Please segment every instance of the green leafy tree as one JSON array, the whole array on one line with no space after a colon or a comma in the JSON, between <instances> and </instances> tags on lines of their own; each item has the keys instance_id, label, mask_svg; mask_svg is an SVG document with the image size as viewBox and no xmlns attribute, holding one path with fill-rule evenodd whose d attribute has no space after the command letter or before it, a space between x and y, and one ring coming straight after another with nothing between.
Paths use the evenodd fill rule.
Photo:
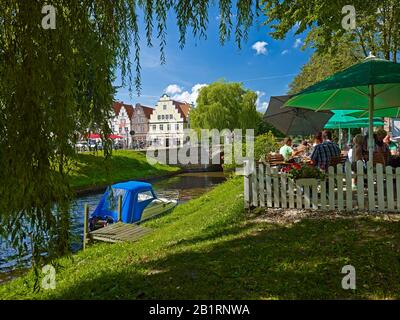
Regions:
<instances>
[{"instance_id":1,"label":"green leafy tree","mask_svg":"<svg viewBox=\"0 0 400 320\"><path fill-rule=\"evenodd\" d=\"M244 89L242 84L238 83L229 83L222 81L218 81L200 90L197 100L197 106L191 113L191 127L195 129L217 129L219 130L228 129L232 130L237 129L255 129L257 125L258 115L256 108L257 94L252 91Z\"/></svg>"},{"instance_id":2,"label":"green leafy tree","mask_svg":"<svg viewBox=\"0 0 400 320\"><path fill-rule=\"evenodd\" d=\"M75 156L73 144L79 134L88 129L100 129L104 138L110 131L108 125L114 93L113 81L116 70L121 70L123 85L134 86L140 93L140 43L139 14L143 16L145 39L150 47L155 39L159 43L161 63L165 62L166 31L167 17L171 11L175 13L174 21L180 34L179 45L183 48L188 29L196 38L205 37L208 21L209 1L171 0L86 0L82 1L54 0L49 3L56 8L56 29L44 29L41 24L43 18L42 9L44 4L43 0L0 0L0 208L0 235L21 252L28 250L26 239L30 237L34 263L38 265L45 251L49 259L69 251L69 204L73 194L66 179L66 169ZM222 44L229 40L232 32L239 47L246 36L258 7L256 1L240 0L236 1L220 0L218 4L220 19L220 40ZM110 156L110 141L105 139L105 156ZM232 15L236 14L236 25L232 21ZM247 96L243 99L250 102L253 97ZM249 120L244 116L242 122L247 124ZM131 51L135 54L131 63Z\"/></svg>"},{"instance_id":3,"label":"green leafy tree","mask_svg":"<svg viewBox=\"0 0 400 320\"><path fill-rule=\"evenodd\" d=\"M272 36L276 39L283 39L293 28L298 35L307 30L306 46L314 47L320 52L335 51L340 53L340 43L351 42L358 46L366 57L371 52L376 55L397 62L400 48L400 9L398 5L398 0L355 0L350 3L346 0L333 1L329 0L263 0L261 6L263 12L267 18L265 23L272 26ZM342 12L343 7L350 4L356 9L356 29L345 30L342 25L342 21L345 16Z\"/></svg>"},{"instance_id":4,"label":"green leafy tree","mask_svg":"<svg viewBox=\"0 0 400 320\"><path fill-rule=\"evenodd\" d=\"M354 47L350 47L346 45L342 45L341 54L334 54L331 52L319 53L321 52L315 52L307 63L302 68L300 72L289 85L289 94L295 94L319 81L323 80L327 77L337 72L341 71L362 60L362 54Z\"/></svg>"},{"instance_id":5,"label":"green leafy tree","mask_svg":"<svg viewBox=\"0 0 400 320\"><path fill-rule=\"evenodd\" d=\"M262 158L266 159L265 158L265 156L272 152L277 152L279 148L279 144L276 138L272 132L268 132L264 134L257 137L256 138L254 147L255 159L258 160Z\"/></svg>"}]
</instances>

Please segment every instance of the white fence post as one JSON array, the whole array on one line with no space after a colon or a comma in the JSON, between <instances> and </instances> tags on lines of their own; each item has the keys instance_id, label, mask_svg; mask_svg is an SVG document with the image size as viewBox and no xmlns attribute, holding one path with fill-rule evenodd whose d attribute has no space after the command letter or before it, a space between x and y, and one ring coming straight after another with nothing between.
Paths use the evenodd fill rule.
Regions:
<instances>
[{"instance_id":1,"label":"white fence post","mask_svg":"<svg viewBox=\"0 0 400 320\"><path fill-rule=\"evenodd\" d=\"M383 165L381 164L377 164L376 169L377 177L376 182L377 180L377 186L378 204L378 208L380 211L384 211L385 209L384 189L384 184Z\"/></svg>"},{"instance_id":2,"label":"white fence post","mask_svg":"<svg viewBox=\"0 0 400 320\"><path fill-rule=\"evenodd\" d=\"M266 168L266 189L267 203L267 207L271 208L272 206L272 184L271 173L271 169L270 165L267 165Z\"/></svg>"},{"instance_id":3,"label":"white fence post","mask_svg":"<svg viewBox=\"0 0 400 320\"><path fill-rule=\"evenodd\" d=\"M374 180L374 170L373 163L372 161L368 161L367 165L367 169L368 189L368 205L369 211L374 211L375 209L375 199Z\"/></svg>"},{"instance_id":4,"label":"white fence post","mask_svg":"<svg viewBox=\"0 0 400 320\"><path fill-rule=\"evenodd\" d=\"M244 166L244 199L246 208L253 206L283 208L312 209L350 211L354 209L374 211L400 211L400 167L393 174L393 168L389 167L384 168L380 163L376 167L376 174L371 161L367 165L367 175L364 171L364 165L362 161L357 161L357 170L353 175L350 163L346 162L344 174L342 164L336 165L337 173L333 167L329 167L327 177L319 182L315 179L300 179L296 181L290 178L284 173L279 173L278 168L272 168L268 165L260 164L256 167L254 162L245 159ZM357 182L357 200L353 196L355 195L352 189L352 180L355 176ZM367 178L368 186L364 185Z\"/></svg>"},{"instance_id":5,"label":"white fence post","mask_svg":"<svg viewBox=\"0 0 400 320\"><path fill-rule=\"evenodd\" d=\"M278 173L278 169L276 168L272 168L273 184L274 191L273 189L274 195L274 206L275 208L279 208L280 206L280 189Z\"/></svg>"},{"instance_id":6,"label":"white fence post","mask_svg":"<svg viewBox=\"0 0 400 320\"><path fill-rule=\"evenodd\" d=\"M365 206L364 189L364 165L363 161L359 160L357 163L357 197L358 209L360 210L364 210Z\"/></svg>"},{"instance_id":7,"label":"white fence post","mask_svg":"<svg viewBox=\"0 0 400 320\"><path fill-rule=\"evenodd\" d=\"M328 171L329 179L329 188L328 192L329 202L329 209L331 210L335 210L335 178L334 169L333 167L329 167Z\"/></svg>"},{"instance_id":8,"label":"white fence post","mask_svg":"<svg viewBox=\"0 0 400 320\"><path fill-rule=\"evenodd\" d=\"M262 208L265 207L265 194L264 171L264 165L265 164L261 163L259 165L259 189L260 195L259 193L260 199L260 205Z\"/></svg>"},{"instance_id":9,"label":"white fence post","mask_svg":"<svg viewBox=\"0 0 400 320\"><path fill-rule=\"evenodd\" d=\"M351 163L348 161L346 161L345 166L345 170L346 190L346 209L347 211L351 211L353 206L353 200L352 181L352 174Z\"/></svg>"},{"instance_id":10,"label":"white fence post","mask_svg":"<svg viewBox=\"0 0 400 320\"><path fill-rule=\"evenodd\" d=\"M339 211L343 211L344 209L343 187L343 168L342 164L338 164L337 167L337 207Z\"/></svg>"},{"instance_id":11,"label":"white fence post","mask_svg":"<svg viewBox=\"0 0 400 320\"><path fill-rule=\"evenodd\" d=\"M295 208L294 196L295 192L295 187L293 179L289 178L288 181L289 189L288 187L289 199L289 208L293 209L294 208Z\"/></svg>"},{"instance_id":12,"label":"white fence post","mask_svg":"<svg viewBox=\"0 0 400 320\"><path fill-rule=\"evenodd\" d=\"M250 186L251 188L250 177L251 173L250 162L249 160L244 160L244 204L246 209L250 208L251 191Z\"/></svg>"},{"instance_id":13,"label":"white fence post","mask_svg":"<svg viewBox=\"0 0 400 320\"><path fill-rule=\"evenodd\" d=\"M257 168L254 161L251 161L251 168L252 176L251 174L252 196L252 205L255 207L259 206L258 205L258 185L257 172Z\"/></svg>"},{"instance_id":14,"label":"white fence post","mask_svg":"<svg viewBox=\"0 0 400 320\"><path fill-rule=\"evenodd\" d=\"M282 173L281 174L281 207L285 209L287 208L287 178L286 174Z\"/></svg>"},{"instance_id":15,"label":"white fence post","mask_svg":"<svg viewBox=\"0 0 400 320\"><path fill-rule=\"evenodd\" d=\"M394 203L393 184L393 172L392 167L388 166L386 168L386 183L387 189L386 187L387 193L387 210L393 212L394 210Z\"/></svg>"}]
</instances>

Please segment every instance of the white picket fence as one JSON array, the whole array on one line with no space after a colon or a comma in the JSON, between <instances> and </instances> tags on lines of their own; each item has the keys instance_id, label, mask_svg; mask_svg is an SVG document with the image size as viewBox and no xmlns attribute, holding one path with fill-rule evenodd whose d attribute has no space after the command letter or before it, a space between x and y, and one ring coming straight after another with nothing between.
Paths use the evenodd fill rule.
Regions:
<instances>
[{"instance_id":1,"label":"white picket fence","mask_svg":"<svg viewBox=\"0 0 400 320\"><path fill-rule=\"evenodd\" d=\"M361 210L395 212L400 212L400 168L395 169L389 166L385 168L382 164L373 165L369 162L365 173L362 160L357 163L357 172L352 174L351 165L348 161L344 166L340 164L336 168L330 167L324 180L310 179L300 179L296 181L288 177L287 173L278 172L278 168L261 163L256 163L246 160L244 168L244 193L245 207L288 208L319 210L335 210L344 211ZM356 190L352 190L352 178L356 178Z\"/></svg>"}]
</instances>

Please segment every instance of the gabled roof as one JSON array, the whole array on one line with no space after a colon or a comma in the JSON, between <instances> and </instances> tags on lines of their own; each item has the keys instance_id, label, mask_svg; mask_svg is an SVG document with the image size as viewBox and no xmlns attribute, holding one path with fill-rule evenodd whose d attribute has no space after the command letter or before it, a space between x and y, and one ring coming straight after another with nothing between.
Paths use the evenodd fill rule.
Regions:
<instances>
[{"instance_id":1,"label":"gabled roof","mask_svg":"<svg viewBox=\"0 0 400 320\"><path fill-rule=\"evenodd\" d=\"M181 115L184 120L187 120L188 117L191 109L191 105L187 103L180 102L178 101L172 100L174 105Z\"/></svg>"},{"instance_id":2,"label":"gabled roof","mask_svg":"<svg viewBox=\"0 0 400 320\"><path fill-rule=\"evenodd\" d=\"M135 107L138 108L136 107L140 107L142 108L144 113L146 117L146 118L150 119L150 117L154 110L154 108L149 107L142 105L139 103L137 103Z\"/></svg>"},{"instance_id":3,"label":"gabled roof","mask_svg":"<svg viewBox=\"0 0 400 320\"><path fill-rule=\"evenodd\" d=\"M118 116L122 107L124 107L125 108L129 118L132 118L134 112L134 108L132 105L126 104L122 102L114 102L113 104L113 108L115 112L115 115Z\"/></svg>"}]
</instances>

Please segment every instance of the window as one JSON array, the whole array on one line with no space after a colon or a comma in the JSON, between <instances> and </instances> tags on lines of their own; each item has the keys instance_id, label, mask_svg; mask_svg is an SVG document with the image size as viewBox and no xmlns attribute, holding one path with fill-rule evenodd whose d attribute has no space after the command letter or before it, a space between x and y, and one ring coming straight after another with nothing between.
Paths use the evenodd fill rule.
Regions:
<instances>
[{"instance_id":1,"label":"window","mask_svg":"<svg viewBox=\"0 0 400 320\"><path fill-rule=\"evenodd\" d=\"M162 119L164 120L165 119L165 115L162 115Z\"/></svg>"},{"instance_id":2,"label":"window","mask_svg":"<svg viewBox=\"0 0 400 320\"><path fill-rule=\"evenodd\" d=\"M126 190L122 189L115 189L111 188L110 187L109 192L103 204L103 210L114 211L115 213L118 209L118 202L119 196L123 196L121 197L124 198L126 193Z\"/></svg>"},{"instance_id":3,"label":"window","mask_svg":"<svg viewBox=\"0 0 400 320\"><path fill-rule=\"evenodd\" d=\"M156 125L151 126L153 127L153 131L156 131Z\"/></svg>"},{"instance_id":4,"label":"window","mask_svg":"<svg viewBox=\"0 0 400 320\"><path fill-rule=\"evenodd\" d=\"M171 129L170 124L167 124L167 131L170 131Z\"/></svg>"},{"instance_id":5,"label":"window","mask_svg":"<svg viewBox=\"0 0 400 320\"><path fill-rule=\"evenodd\" d=\"M180 128L179 124L176 124L176 130L179 131L180 129Z\"/></svg>"},{"instance_id":6,"label":"window","mask_svg":"<svg viewBox=\"0 0 400 320\"><path fill-rule=\"evenodd\" d=\"M158 120L161 120L161 116L159 114L158 116Z\"/></svg>"},{"instance_id":7,"label":"window","mask_svg":"<svg viewBox=\"0 0 400 320\"><path fill-rule=\"evenodd\" d=\"M166 110L167 109L167 105L163 105L163 110Z\"/></svg>"},{"instance_id":8,"label":"window","mask_svg":"<svg viewBox=\"0 0 400 320\"><path fill-rule=\"evenodd\" d=\"M163 126L164 125L160 124L160 130L163 131Z\"/></svg>"},{"instance_id":9,"label":"window","mask_svg":"<svg viewBox=\"0 0 400 320\"><path fill-rule=\"evenodd\" d=\"M150 191L146 191L138 193L138 202L141 202L152 199L154 198L152 192Z\"/></svg>"},{"instance_id":10,"label":"window","mask_svg":"<svg viewBox=\"0 0 400 320\"><path fill-rule=\"evenodd\" d=\"M173 115L171 113L170 118L171 119L173 119Z\"/></svg>"}]
</instances>

